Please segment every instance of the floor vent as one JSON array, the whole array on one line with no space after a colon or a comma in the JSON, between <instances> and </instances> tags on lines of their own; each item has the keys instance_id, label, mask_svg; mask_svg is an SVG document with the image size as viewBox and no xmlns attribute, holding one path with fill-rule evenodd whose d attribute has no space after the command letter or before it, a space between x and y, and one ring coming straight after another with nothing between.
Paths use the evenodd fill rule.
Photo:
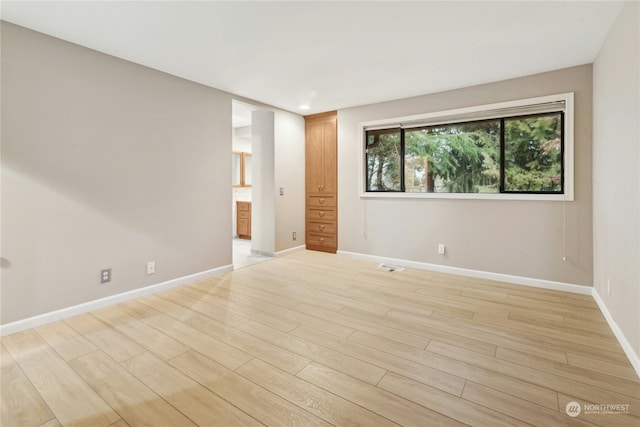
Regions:
<instances>
[{"instance_id":1,"label":"floor vent","mask_svg":"<svg viewBox=\"0 0 640 427\"><path fill-rule=\"evenodd\" d=\"M404 270L404 268L399 266L392 265L380 263L378 266L379 269L391 272L398 271L400 272Z\"/></svg>"}]
</instances>

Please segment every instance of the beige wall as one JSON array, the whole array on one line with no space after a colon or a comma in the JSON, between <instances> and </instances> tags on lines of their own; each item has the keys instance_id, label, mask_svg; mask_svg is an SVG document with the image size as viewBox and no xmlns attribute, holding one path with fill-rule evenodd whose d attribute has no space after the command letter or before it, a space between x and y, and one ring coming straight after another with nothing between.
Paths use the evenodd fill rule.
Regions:
<instances>
[{"instance_id":1,"label":"beige wall","mask_svg":"<svg viewBox=\"0 0 640 427\"><path fill-rule=\"evenodd\" d=\"M264 254L272 255L304 244L304 199L305 195L304 172L304 118L299 115L279 110L259 110L253 112L252 128L253 136L253 156L255 180L252 190L253 203L252 228L252 249ZM298 239L292 240L292 234L295 230ZM284 195L280 195L279 188L284 188Z\"/></svg>"},{"instance_id":2,"label":"beige wall","mask_svg":"<svg viewBox=\"0 0 640 427\"><path fill-rule=\"evenodd\" d=\"M57 309L230 264L231 260L231 179L230 164L231 142L231 95L3 22L2 30L2 324ZM98 286L99 269L113 268L113 282ZM157 262L157 274L146 277L145 270L147 261Z\"/></svg>"},{"instance_id":3,"label":"beige wall","mask_svg":"<svg viewBox=\"0 0 640 427\"><path fill-rule=\"evenodd\" d=\"M468 269L583 285L592 285L591 126L592 104L592 66L586 65L552 72L441 93L340 110L338 114L339 176L339 250ZM429 199L400 200L364 199L359 197L359 177L362 141L358 126L362 122L554 94L575 91L575 201L566 203L566 245L567 261L563 261L563 202ZM437 253L437 243L446 243L448 253L443 257Z\"/></svg>"},{"instance_id":4,"label":"beige wall","mask_svg":"<svg viewBox=\"0 0 640 427\"><path fill-rule=\"evenodd\" d=\"M272 255L275 251L275 185L274 180L275 158L275 115L273 111L260 109L252 112L252 134L253 156L252 165L254 182L252 188L252 223L251 227L252 237L251 250L267 255Z\"/></svg>"},{"instance_id":5,"label":"beige wall","mask_svg":"<svg viewBox=\"0 0 640 427\"><path fill-rule=\"evenodd\" d=\"M276 111L275 118L275 167L274 171L275 187L275 253L305 244L305 161L305 131L304 117L283 111ZM284 186L284 195L280 197L279 188ZM292 240L292 232L297 232L297 240Z\"/></svg>"},{"instance_id":6,"label":"beige wall","mask_svg":"<svg viewBox=\"0 0 640 427\"><path fill-rule=\"evenodd\" d=\"M639 21L640 9L638 2L627 2L602 47L594 64L594 118L593 122L594 144L593 170L594 216L594 286L618 326L635 352L637 358L640 353L640 151L640 39ZM611 279L611 296L607 291L607 279Z\"/></svg>"}]
</instances>

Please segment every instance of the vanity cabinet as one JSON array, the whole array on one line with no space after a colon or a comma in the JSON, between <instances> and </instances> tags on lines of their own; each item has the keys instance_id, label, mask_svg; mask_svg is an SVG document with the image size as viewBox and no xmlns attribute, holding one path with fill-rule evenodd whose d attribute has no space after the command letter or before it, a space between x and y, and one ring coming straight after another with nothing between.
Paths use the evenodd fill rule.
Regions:
<instances>
[{"instance_id":1,"label":"vanity cabinet","mask_svg":"<svg viewBox=\"0 0 640 427\"><path fill-rule=\"evenodd\" d=\"M237 226L237 234L239 238L246 239L251 239L251 202L241 201L236 201L236 210L237 216L236 220Z\"/></svg>"}]
</instances>

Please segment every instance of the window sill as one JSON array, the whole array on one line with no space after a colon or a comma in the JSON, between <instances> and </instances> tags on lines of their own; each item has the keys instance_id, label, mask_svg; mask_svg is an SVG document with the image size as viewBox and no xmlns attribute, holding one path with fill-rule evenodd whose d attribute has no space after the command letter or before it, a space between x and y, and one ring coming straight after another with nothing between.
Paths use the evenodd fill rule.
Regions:
<instances>
[{"instance_id":1,"label":"window sill","mask_svg":"<svg viewBox=\"0 0 640 427\"><path fill-rule=\"evenodd\" d=\"M568 194L524 194L502 193L498 194L476 193L420 193L368 192L360 194L360 198L365 199L447 199L470 200L492 200L515 201L573 201L573 196Z\"/></svg>"}]
</instances>

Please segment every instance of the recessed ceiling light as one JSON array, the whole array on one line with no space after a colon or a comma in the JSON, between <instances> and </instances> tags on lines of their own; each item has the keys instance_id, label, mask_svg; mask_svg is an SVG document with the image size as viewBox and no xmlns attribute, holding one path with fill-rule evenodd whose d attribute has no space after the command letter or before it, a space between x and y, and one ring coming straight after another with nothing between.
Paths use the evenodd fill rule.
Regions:
<instances>
[{"instance_id":1,"label":"recessed ceiling light","mask_svg":"<svg viewBox=\"0 0 640 427\"><path fill-rule=\"evenodd\" d=\"M305 104L303 104L299 106L299 109L302 110L309 110L310 108L310 106Z\"/></svg>"}]
</instances>

